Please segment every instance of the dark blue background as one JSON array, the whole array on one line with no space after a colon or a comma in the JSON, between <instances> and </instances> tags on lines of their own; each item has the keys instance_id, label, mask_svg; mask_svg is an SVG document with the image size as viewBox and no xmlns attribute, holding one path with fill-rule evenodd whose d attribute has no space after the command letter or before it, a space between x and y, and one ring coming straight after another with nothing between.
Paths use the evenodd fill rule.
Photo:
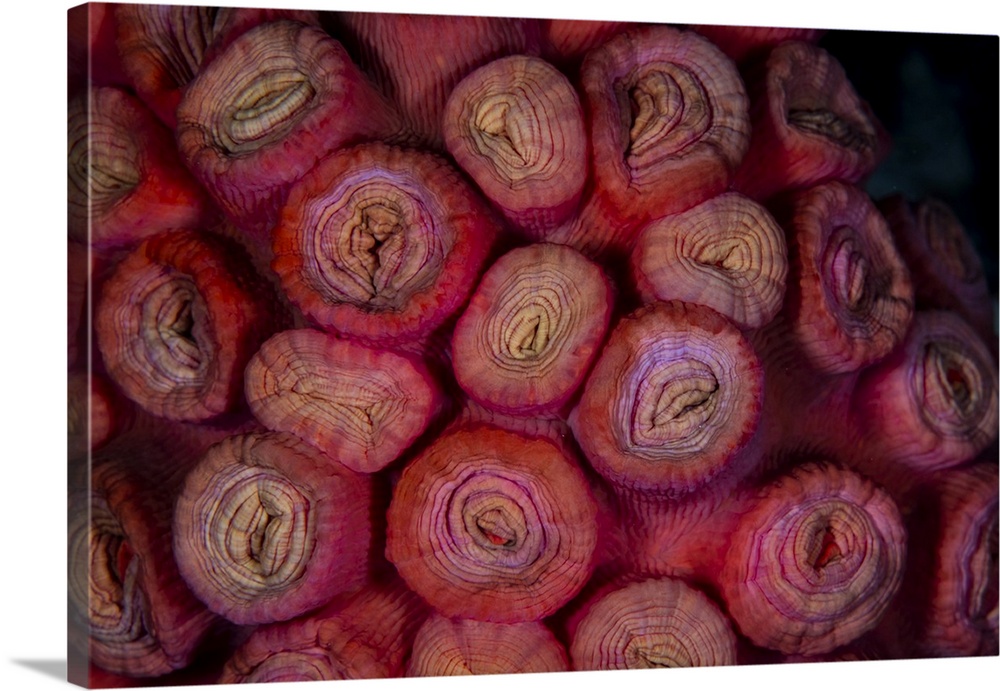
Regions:
<instances>
[{"instance_id":1,"label":"dark blue background","mask_svg":"<svg viewBox=\"0 0 1000 691\"><path fill-rule=\"evenodd\" d=\"M875 199L900 191L913 201L929 196L935 196L950 204L971 235L983 259L993 296L997 295L998 190L1000 186L1000 115L997 108L1000 103L1000 39L996 36L896 33L839 30L826 33L819 44L838 58L859 94L867 101L894 138L891 154L868 181L867 190Z\"/></svg>"}]
</instances>

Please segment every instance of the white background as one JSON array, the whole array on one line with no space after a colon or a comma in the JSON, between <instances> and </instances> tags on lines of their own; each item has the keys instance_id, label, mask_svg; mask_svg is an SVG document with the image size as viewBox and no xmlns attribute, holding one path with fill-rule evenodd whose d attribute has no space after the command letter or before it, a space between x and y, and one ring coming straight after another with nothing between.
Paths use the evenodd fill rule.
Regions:
<instances>
[{"instance_id":1,"label":"white background","mask_svg":"<svg viewBox=\"0 0 1000 691\"><path fill-rule=\"evenodd\" d=\"M3 125L0 152L4 216L0 222L0 275L2 282L0 321L0 407L4 450L0 456L1 533L0 541L0 687L7 689L43 689L64 687L66 651L65 596L65 409L66 296L65 231L65 57L66 11L73 3L11 0L0 19L0 116ZM670 3L642 0L643 8L593 0L509 0L503 3L381 0L249 1L216 4L344 9L446 12L456 14L631 19L693 23L748 24L996 34L998 25L993 3L976 0L947 0L920 11L876 9L876 0L825 3L715 2ZM340 683L338 688L415 689L445 688L501 689L513 684L530 688L568 684L597 689L621 684L636 689L740 686L744 687L830 689L948 689L1000 678L1000 658L970 660L835 664L728 669L574 674L449 680ZM279 690L303 687L280 683L265 688ZM987 83L982 88L997 91L999 85ZM310 684L309 689L334 686Z\"/></svg>"}]
</instances>

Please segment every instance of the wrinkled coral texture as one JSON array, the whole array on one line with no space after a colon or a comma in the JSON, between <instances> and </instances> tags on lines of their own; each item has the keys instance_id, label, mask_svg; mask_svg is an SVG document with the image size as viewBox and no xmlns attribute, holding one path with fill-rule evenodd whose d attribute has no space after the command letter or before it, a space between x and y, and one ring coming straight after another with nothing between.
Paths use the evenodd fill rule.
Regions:
<instances>
[{"instance_id":1,"label":"wrinkled coral texture","mask_svg":"<svg viewBox=\"0 0 1000 691\"><path fill-rule=\"evenodd\" d=\"M959 219L941 201L871 200L861 185L889 150L887 134L814 30L655 26L616 22L98 5L71 16L71 52L92 51L94 73L71 65L69 326L71 529L71 676L93 684L266 681L754 663L760 661L997 654L997 348L980 265Z\"/></svg>"}]
</instances>

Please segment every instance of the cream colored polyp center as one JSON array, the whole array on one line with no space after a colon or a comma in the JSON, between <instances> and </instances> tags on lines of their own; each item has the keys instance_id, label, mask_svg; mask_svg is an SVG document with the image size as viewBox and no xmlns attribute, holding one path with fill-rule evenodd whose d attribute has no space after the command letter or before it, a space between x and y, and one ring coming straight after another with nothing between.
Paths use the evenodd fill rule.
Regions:
<instances>
[{"instance_id":1,"label":"cream colored polyp center","mask_svg":"<svg viewBox=\"0 0 1000 691\"><path fill-rule=\"evenodd\" d=\"M260 467L235 466L218 474L201 501L200 510L209 533L205 563L219 565L209 568L210 577L235 597L252 599L261 591L279 590L294 583L304 572L314 545L310 500L280 474Z\"/></svg>"},{"instance_id":2,"label":"cream colored polyp center","mask_svg":"<svg viewBox=\"0 0 1000 691\"><path fill-rule=\"evenodd\" d=\"M230 116L226 119L227 148L233 153L254 150L284 135L293 125L317 93L306 75L294 69L283 69L266 72L258 76L242 89L233 103Z\"/></svg>"},{"instance_id":3,"label":"cream colored polyp center","mask_svg":"<svg viewBox=\"0 0 1000 691\"><path fill-rule=\"evenodd\" d=\"M450 226L438 223L437 210L425 197L432 193L405 175L378 170L353 173L323 197L310 202L302 238L303 255L316 258L305 270L312 284L330 304L343 302L378 311L403 309L413 296L431 286L441 271L452 243Z\"/></svg>"},{"instance_id":4,"label":"cream colored polyp center","mask_svg":"<svg viewBox=\"0 0 1000 691\"><path fill-rule=\"evenodd\" d=\"M536 141L539 135L540 126L534 113L517 102L515 95L502 94L478 103L472 134L474 144L480 155L489 160L502 173L502 177L516 182L535 172L541 152Z\"/></svg>"},{"instance_id":5,"label":"cream colored polyp center","mask_svg":"<svg viewBox=\"0 0 1000 691\"><path fill-rule=\"evenodd\" d=\"M95 212L109 208L140 184L142 177L140 166L141 152L132 139L133 133L123 132L121 127L103 117L98 113L94 113L84 136L74 141L69 153L69 178L77 190L86 191L86 197L94 207Z\"/></svg>"},{"instance_id":6,"label":"cream colored polyp center","mask_svg":"<svg viewBox=\"0 0 1000 691\"><path fill-rule=\"evenodd\" d=\"M351 250L343 255L362 283L370 285L370 298L386 295L391 292L391 278L394 273L392 264L405 248L405 230L406 220L400 207L390 199L374 198L358 204L346 228Z\"/></svg>"},{"instance_id":7,"label":"cream colored polyp center","mask_svg":"<svg viewBox=\"0 0 1000 691\"><path fill-rule=\"evenodd\" d=\"M667 645L663 639L670 639L674 637L664 633L659 635L638 635L630 640L625 650L625 657L626 665L629 669L672 668L690 666L690 662L683 653L678 642L674 639L674 646Z\"/></svg>"},{"instance_id":8,"label":"cream colored polyp center","mask_svg":"<svg viewBox=\"0 0 1000 691\"><path fill-rule=\"evenodd\" d=\"M626 151L630 166L635 169L648 166L663 158L678 154L686 147L702 138L711 126L711 120L707 96L698 78L682 66L663 63L651 65L637 77L627 94L630 119L629 142Z\"/></svg>"},{"instance_id":9,"label":"cream colored polyp center","mask_svg":"<svg viewBox=\"0 0 1000 691\"><path fill-rule=\"evenodd\" d=\"M529 359L537 356L544 351L548 343L551 327L548 313L536 305L523 310L516 316L516 320L510 327L508 334L508 350L514 359Z\"/></svg>"},{"instance_id":10,"label":"cream colored polyp center","mask_svg":"<svg viewBox=\"0 0 1000 691\"><path fill-rule=\"evenodd\" d=\"M633 452L665 459L673 456L682 457L695 449L701 441L702 433L712 422L720 402L719 392L720 383L712 369L704 363L694 360L677 359L654 363L642 368L632 399L628 443Z\"/></svg>"},{"instance_id":11,"label":"cream colored polyp center","mask_svg":"<svg viewBox=\"0 0 1000 691\"><path fill-rule=\"evenodd\" d=\"M71 548L86 550L87 565L74 564L82 576L83 571L87 572L86 589L80 581L70 592L72 605L85 614L92 634L99 642L123 644L151 637L146 628L145 598L140 585L140 564L138 559L133 558L121 526L110 510L102 495L93 493L89 525L85 533L76 533L73 537L86 539L86 544L71 544Z\"/></svg>"},{"instance_id":12,"label":"cream colored polyp center","mask_svg":"<svg viewBox=\"0 0 1000 691\"><path fill-rule=\"evenodd\" d=\"M164 269L148 275L139 300L140 310L138 329L139 342L142 346L142 359L148 366L150 384L159 390L169 392L176 390L178 385L199 386L204 380L212 360L213 351L206 325L208 318L204 300L192 278L179 272Z\"/></svg>"},{"instance_id":13,"label":"cream colored polyp center","mask_svg":"<svg viewBox=\"0 0 1000 691\"><path fill-rule=\"evenodd\" d=\"M573 285L565 276L553 271L535 272L515 272L503 290L499 291L483 332L484 343L496 356L498 365L508 371L541 373L557 362L576 321L573 311L577 293Z\"/></svg>"},{"instance_id":14,"label":"cream colored polyp center","mask_svg":"<svg viewBox=\"0 0 1000 691\"><path fill-rule=\"evenodd\" d=\"M732 273L743 272L753 265L752 251L742 237L706 246L696 257L697 261L704 265L713 267L723 272L728 272Z\"/></svg>"}]
</instances>

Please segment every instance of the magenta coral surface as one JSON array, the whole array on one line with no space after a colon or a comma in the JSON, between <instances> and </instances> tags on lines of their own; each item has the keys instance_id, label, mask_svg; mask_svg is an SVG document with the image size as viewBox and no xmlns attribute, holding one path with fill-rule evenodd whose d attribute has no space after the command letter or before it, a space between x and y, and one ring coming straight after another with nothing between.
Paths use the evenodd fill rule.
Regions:
<instances>
[{"instance_id":1,"label":"magenta coral surface","mask_svg":"<svg viewBox=\"0 0 1000 691\"><path fill-rule=\"evenodd\" d=\"M485 674L998 654L998 400L995 267L980 260L982 240L944 190L931 200L882 195L879 174L892 164L889 130L838 59L838 32L478 17L99 4L70 11L69 306L70 679L90 687Z\"/></svg>"}]
</instances>

